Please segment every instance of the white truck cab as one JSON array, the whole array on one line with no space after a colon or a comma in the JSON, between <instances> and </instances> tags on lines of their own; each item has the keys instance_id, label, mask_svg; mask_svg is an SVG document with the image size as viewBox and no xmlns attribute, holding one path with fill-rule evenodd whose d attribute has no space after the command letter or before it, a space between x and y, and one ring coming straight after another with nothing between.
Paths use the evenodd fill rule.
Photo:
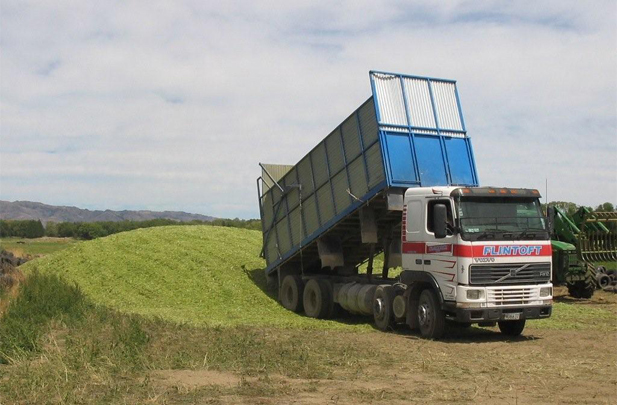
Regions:
<instances>
[{"instance_id":1,"label":"white truck cab","mask_svg":"<svg viewBox=\"0 0 617 405\"><path fill-rule=\"evenodd\" d=\"M419 327L423 335L436 338L442 334L445 320L468 324L475 323L488 326L497 322L504 334L520 335L527 319L545 318L551 316L552 300L551 263L551 246L546 221L542 214L538 190L488 187L426 187L407 189L404 195L401 232L401 252L402 272L399 280L407 287L407 322L412 328Z\"/></svg>"}]
</instances>

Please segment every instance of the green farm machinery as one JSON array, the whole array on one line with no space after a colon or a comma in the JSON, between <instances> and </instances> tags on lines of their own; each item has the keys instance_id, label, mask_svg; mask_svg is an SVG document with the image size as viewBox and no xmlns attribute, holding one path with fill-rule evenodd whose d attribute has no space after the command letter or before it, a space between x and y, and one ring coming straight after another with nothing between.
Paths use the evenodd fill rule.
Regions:
<instances>
[{"instance_id":1,"label":"green farm machinery","mask_svg":"<svg viewBox=\"0 0 617 405\"><path fill-rule=\"evenodd\" d=\"M554 280L558 283L565 283L571 296L578 298L591 298L596 288L609 289L614 289L617 284L617 271L613 265L610 269L597 263L617 262L617 212L594 212L588 208L582 207L571 216L559 207L549 207L549 215L553 222L552 248L553 252L553 268Z\"/></svg>"}]
</instances>

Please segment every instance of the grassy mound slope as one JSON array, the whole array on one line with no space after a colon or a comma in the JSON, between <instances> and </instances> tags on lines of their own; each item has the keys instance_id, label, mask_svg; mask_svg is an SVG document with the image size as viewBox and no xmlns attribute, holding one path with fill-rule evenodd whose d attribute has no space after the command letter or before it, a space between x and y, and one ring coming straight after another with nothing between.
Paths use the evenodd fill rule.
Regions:
<instances>
[{"instance_id":1,"label":"grassy mound slope","mask_svg":"<svg viewBox=\"0 0 617 405\"><path fill-rule=\"evenodd\" d=\"M96 302L127 312L159 316L165 319L199 325L260 325L334 327L350 327L339 322L318 321L287 311L278 304L274 297L265 293L264 261L258 257L261 246L261 235L258 231L208 226L172 226L137 230L77 244L63 251L26 264L25 271L36 268L43 273L55 273L72 282L76 282L84 292ZM370 329L369 324L354 327Z\"/></svg>"}]
</instances>

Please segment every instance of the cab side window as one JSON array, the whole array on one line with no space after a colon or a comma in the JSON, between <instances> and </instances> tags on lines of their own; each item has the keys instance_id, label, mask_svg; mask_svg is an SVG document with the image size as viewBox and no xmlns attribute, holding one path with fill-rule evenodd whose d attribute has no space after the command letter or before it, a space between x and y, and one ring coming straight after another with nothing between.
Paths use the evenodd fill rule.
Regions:
<instances>
[{"instance_id":1,"label":"cab side window","mask_svg":"<svg viewBox=\"0 0 617 405\"><path fill-rule=\"evenodd\" d=\"M434 231L433 214L434 206L437 204L443 204L446 206L447 212L448 235L453 235L452 231L454 224L451 205L450 200L430 200L427 205L427 231L433 233Z\"/></svg>"}]
</instances>

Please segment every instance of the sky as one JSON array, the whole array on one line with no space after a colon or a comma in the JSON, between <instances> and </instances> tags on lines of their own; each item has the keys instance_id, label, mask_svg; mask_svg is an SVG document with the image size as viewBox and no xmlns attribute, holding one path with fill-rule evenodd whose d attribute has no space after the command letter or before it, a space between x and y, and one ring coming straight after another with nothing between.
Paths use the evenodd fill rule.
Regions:
<instances>
[{"instance_id":1,"label":"sky","mask_svg":"<svg viewBox=\"0 0 617 405\"><path fill-rule=\"evenodd\" d=\"M177 210L221 217L258 218L256 179L260 174L259 162L295 164L371 95L368 73L370 69L457 80L467 130L472 139L481 185L539 188L544 196L548 181L548 200L595 206L606 201L617 203L617 3L613 1L340 1L86 1L0 1L0 199L33 201L93 209Z\"/></svg>"}]
</instances>

